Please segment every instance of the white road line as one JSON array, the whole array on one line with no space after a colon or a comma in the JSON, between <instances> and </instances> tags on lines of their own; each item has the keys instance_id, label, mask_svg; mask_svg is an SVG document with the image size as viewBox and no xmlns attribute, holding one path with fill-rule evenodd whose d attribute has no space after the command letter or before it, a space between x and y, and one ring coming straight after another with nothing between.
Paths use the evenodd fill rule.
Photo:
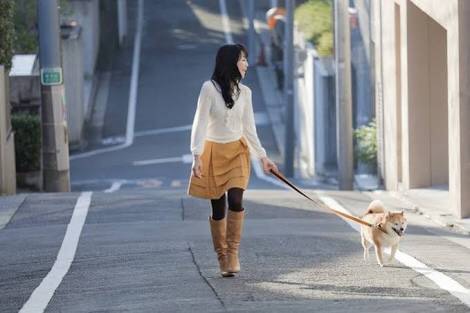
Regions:
<instances>
[{"instance_id":1,"label":"white road line","mask_svg":"<svg viewBox=\"0 0 470 313\"><path fill-rule=\"evenodd\" d=\"M164 134L162 133L178 132L187 131L191 130L192 126L193 125L187 125L183 126L180 126L167 128L159 129L147 130L143 131L135 132L135 137L146 136Z\"/></svg>"},{"instance_id":2,"label":"white road line","mask_svg":"<svg viewBox=\"0 0 470 313\"><path fill-rule=\"evenodd\" d=\"M91 200L92 192L83 192L79 197L75 206L71 219L69 223L60 249L54 264L49 272L39 285L33 292L30 297L19 312L22 313L33 313L44 312L54 293L67 273L74 258L82 229L86 219Z\"/></svg>"},{"instance_id":3,"label":"white road line","mask_svg":"<svg viewBox=\"0 0 470 313\"><path fill-rule=\"evenodd\" d=\"M230 22L228 16L226 4L225 0L219 0L219 4L222 17L222 22L225 36L225 40L227 44L230 44L234 43L232 35L230 29Z\"/></svg>"},{"instance_id":4,"label":"white road line","mask_svg":"<svg viewBox=\"0 0 470 313\"><path fill-rule=\"evenodd\" d=\"M139 71L141 48L143 21L144 0L139 0L138 5L138 9L137 24L134 45L132 70L130 86L130 92L128 106L128 110L126 130L126 139L125 143L118 146L100 149L70 156L70 160L74 160L92 156L99 154L125 149L133 144L134 136L135 116L137 101L137 93L138 87Z\"/></svg>"},{"instance_id":5,"label":"white road line","mask_svg":"<svg viewBox=\"0 0 470 313\"><path fill-rule=\"evenodd\" d=\"M144 0L139 0L139 8L137 22L137 28L134 45L132 70L130 90L129 99L129 105L127 118L126 141L127 146L132 145L134 139L135 117L137 101L138 84L139 74L139 70L141 50L142 33L143 23L143 12Z\"/></svg>"},{"instance_id":6,"label":"white road line","mask_svg":"<svg viewBox=\"0 0 470 313\"><path fill-rule=\"evenodd\" d=\"M109 193L111 193L119 190L124 183L126 183L126 180L119 180L121 181L117 181L113 182L111 187L105 190L104 191L104 192Z\"/></svg>"},{"instance_id":7,"label":"white road line","mask_svg":"<svg viewBox=\"0 0 470 313\"><path fill-rule=\"evenodd\" d=\"M423 275L432 281L443 290L445 290L463 302L466 306L470 307L470 290L466 288L453 279L429 267L408 254L398 251L395 256L395 259L404 265ZM352 214L350 212L340 205L337 201L330 197L326 196L321 196L320 193L316 193L319 199L332 208L348 214ZM345 220L349 225L357 231L360 231L360 227L358 224L348 220ZM390 255L390 249L386 249L385 252Z\"/></svg>"},{"instance_id":8,"label":"white road line","mask_svg":"<svg viewBox=\"0 0 470 313\"><path fill-rule=\"evenodd\" d=\"M134 161L133 164L135 166L142 166L156 164L172 163L176 162L191 163L192 161L192 155L190 154L186 154L180 157L172 157L168 158L152 159L148 160Z\"/></svg>"}]
</instances>

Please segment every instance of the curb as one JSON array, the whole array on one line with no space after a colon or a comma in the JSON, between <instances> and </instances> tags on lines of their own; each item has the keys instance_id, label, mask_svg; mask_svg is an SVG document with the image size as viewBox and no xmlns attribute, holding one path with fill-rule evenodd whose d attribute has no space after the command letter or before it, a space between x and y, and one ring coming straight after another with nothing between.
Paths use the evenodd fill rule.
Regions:
<instances>
[{"instance_id":1,"label":"curb","mask_svg":"<svg viewBox=\"0 0 470 313\"><path fill-rule=\"evenodd\" d=\"M17 195L0 197L0 230L4 229L10 221L15 214L17 210L21 207L25 200L28 194L19 194Z\"/></svg>"}]
</instances>

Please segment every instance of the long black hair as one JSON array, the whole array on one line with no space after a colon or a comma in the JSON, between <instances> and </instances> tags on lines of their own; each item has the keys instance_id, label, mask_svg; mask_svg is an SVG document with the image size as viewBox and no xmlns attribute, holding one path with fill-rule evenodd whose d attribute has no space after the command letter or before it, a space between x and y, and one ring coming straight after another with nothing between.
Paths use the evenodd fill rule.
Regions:
<instances>
[{"instance_id":1,"label":"long black hair","mask_svg":"<svg viewBox=\"0 0 470 313\"><path fill-rule=\"evenodd\" d=\"M216 57L216 64L211 79L217 83L220 88L226 106L231 109L233 106L235 101L233 97L238 98L240 92L239 83L242 77L237 67L237 63L243 52L245 57L248 57L247 49L241 44L228 44L220 47L218 50Z\"/></svg>"}]
</instances>

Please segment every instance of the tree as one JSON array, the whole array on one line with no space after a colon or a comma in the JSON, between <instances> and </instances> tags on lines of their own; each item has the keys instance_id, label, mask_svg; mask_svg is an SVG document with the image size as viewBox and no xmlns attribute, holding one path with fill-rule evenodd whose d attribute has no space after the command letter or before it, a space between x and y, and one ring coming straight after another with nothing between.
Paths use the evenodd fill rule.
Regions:
<instances>
[{"instance_id":1,"label":"tree","mask_svg":"<svg viewBox=\"0 0 470 313\"><path fill-rule=\"evenodd\" d=\"M11 62L13 53L14 31L14 25L13 21L14 11L14 0L2 0L0 3L0 64L4 64L7 69L11 69Z\"/></svg>"}]
</instances>

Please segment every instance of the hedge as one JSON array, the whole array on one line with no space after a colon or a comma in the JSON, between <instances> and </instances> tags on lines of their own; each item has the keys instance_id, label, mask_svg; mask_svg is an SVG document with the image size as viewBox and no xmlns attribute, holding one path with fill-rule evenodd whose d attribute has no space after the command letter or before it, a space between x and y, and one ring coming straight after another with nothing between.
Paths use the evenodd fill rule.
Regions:
<instances>
[{"instance_id":1,"label":"hedge","mask_svg":"<svg viewBox=\"0 0 470 313\"><path fill-rule=\"evenodd\" d=\"M12 127L15 133L15 148L16 168L17 172L26 172L40 170L41 137L41 123L39 115L27 113L16 113L11 115L12 121Z\"/></svg>"}]
</instances>

